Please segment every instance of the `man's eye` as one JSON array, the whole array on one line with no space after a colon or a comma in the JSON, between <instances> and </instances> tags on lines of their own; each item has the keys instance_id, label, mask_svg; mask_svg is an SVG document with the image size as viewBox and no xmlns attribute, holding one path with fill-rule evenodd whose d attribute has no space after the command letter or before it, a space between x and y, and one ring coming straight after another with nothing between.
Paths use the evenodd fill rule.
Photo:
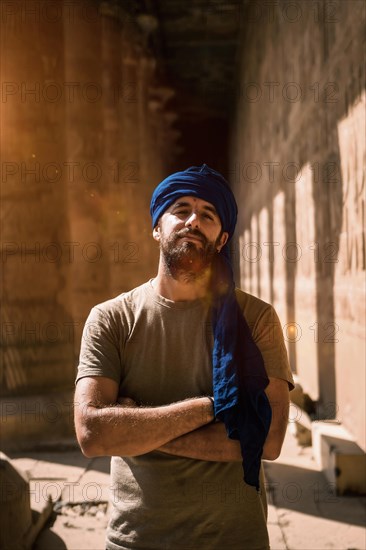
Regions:
<instances>
[{"instance_id":1,"label":"man's eye","mask_svg":"<svg viewBox=\"0 0 366 550\"><path fill-rule=\"evenodd\" d=\"M205 217L210 220L213 221L213 219L212 215L206 213L205 215L204 213L204 217Z\"/></svg>"},{"instance_id":2,"label":"man's eye","mask_svg":"<svg viewBox=\"0 0 366 550\"><path fill-rule=\"evenodd\" d=\"M176 213L178 215L187 215L188 213L188 211L186 210L177 210Z\"/></svg>"}]
</instances>

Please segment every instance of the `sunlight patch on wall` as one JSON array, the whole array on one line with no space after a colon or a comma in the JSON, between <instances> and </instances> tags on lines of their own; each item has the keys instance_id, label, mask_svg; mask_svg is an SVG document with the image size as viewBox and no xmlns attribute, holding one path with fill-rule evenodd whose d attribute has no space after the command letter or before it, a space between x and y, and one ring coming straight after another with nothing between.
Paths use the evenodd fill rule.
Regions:
<instances>
[{"instance_id":1,"label":"sunlight patch on wall","mask_svg":"<svg viewBox=\"0 0 366 550\"><path fill-rule=\"evenodd\" d=\"M296 198L296 239L297 255L295 285L295 321L297 325L299 340L297 345L302 351L296 355L296 362L297 372L301 380L304 390L311 395L313 399L318 399L319 395L317 348L318 342L318 328L316 304L316 266L318 250L318 246L315 240L315 214L313 194L313 170L308 162L300 171L300 175L295 184Z\"/></svg>"},{"instance_id":2,"label":"sunlight patch on wall","mask_svg":"<svg viewBox=\"0 0 366 550\"><path fill-rule=\"evenodd\" d=\"M283 191L281 191L274 197L273 214L273 233L274 253L273 257L274 263L274 294L273 304L283 324L287 322L286 307L286 270L285 261L283 253L286 244L285 221L285 195Z\"/></svg>"}]
</instances>

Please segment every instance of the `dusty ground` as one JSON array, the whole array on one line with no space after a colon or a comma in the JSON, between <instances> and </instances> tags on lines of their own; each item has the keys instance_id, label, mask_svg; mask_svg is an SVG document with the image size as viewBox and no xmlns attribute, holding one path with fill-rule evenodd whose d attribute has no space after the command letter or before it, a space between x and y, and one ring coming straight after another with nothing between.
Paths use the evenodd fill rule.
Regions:
<instances>
[{"instance_id":1,"label":"dusty ground","mask_svg":"<svg viewBox=\"0 0 366 550\"><path fill-rule=\"evenodd\" d=\"M272 550L366 550L366 499L361 497L336 497L322 474L317 469L311 455L311 448L300 448L289 430L281 457L275 463L265 462L265 468L269 501L269 513L268 524ZM55 502L52 523L42 531L37 539L34 550L104 550L105 529L108 519L109 458L86 459L77 449L67 449L62 452L32 453L22 457L13 457L17 465L28 472L31 478L31 489L34 506L40 507L50 495Z\"/></svg>"}]
</instances>

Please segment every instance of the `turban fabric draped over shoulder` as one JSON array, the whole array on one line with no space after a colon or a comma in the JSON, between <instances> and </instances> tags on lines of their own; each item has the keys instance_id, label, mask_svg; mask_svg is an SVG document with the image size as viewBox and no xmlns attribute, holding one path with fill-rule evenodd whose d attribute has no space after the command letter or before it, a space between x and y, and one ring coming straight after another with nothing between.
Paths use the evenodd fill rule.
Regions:
<instances>
[{"instance_id":1,"label":"turban fabric draped over shoulder","mask_svg":"<svg viewBox=\"0 0 366 550\"><path fill-rule=\"evenodd\" d=\"M214 205L222 223L222 229L229 234L228 242L214 258L211 287L213 293L212 320L214 341L213 354L213 389L215 405L215 416L225 424L228 436L232 439L239 440L243 461L244 478L245 482L259 489L259 478L260 464L264 443L268 433L271 421L271 408L264 390L269 383L262 356L253 339L251 332L235 296L235 286L228 244L234 232L237 218L237 205L233 194L228 183L220 173L204 164L200 167L191 167L186 170L172 174L160 183L153 192L150 206L153 228L167 208L182 196L193 196L209 202Z\"/></svg>"}]
</instances>

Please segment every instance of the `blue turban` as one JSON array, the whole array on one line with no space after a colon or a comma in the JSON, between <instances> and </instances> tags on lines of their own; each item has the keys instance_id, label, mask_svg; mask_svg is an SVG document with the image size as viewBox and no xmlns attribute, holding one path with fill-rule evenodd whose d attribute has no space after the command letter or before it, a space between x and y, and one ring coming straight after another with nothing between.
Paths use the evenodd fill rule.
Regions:
<instances>
[{"instance_id":1,"label":"blue turban","mask_svg":"<svg viewBox=\"0 0 366 550\"><path fill-rule=\"evenodd\" d=\"M271 408L264 390L269 383L262 356L253 339L248 325L236 299L233 272L227 243L215 257L213 263L211 286L214 298L212 308L212 321L214 341L213 354L213 389L215 405L215 417L224 422L229 438L239 440L243 459L244 481L259 489L259 479L260 463L264 445L271 422ZM204 164L200 167L191 167L186 170L172 174L160 183L153 192L150 206L153 228L167 208L181 196L194 196L213 204L220 218L223 231L228 232L230 240L234 233L238 212L236 202L228 183L220 173Z\"/></svg>"},{"instance_id":2,"label":"blue turban","mask_svg":"<svg viewBox=\"0 0 366 550\"><path fill-rule=\"evenodd\" d=\"M150 211L152 218L153 227L155 227L159 219L166 209L180 197L185 196L193 196L209 202L214 205L222 223L222 230L229 233L229 241L234 232L236 224L238 211L236 201L228 183L221 174L204 164L200 167L191 167L184 171L175 173L169 176L158 185L153 193L150 206Z\"/></svg>"}]
</instances>

